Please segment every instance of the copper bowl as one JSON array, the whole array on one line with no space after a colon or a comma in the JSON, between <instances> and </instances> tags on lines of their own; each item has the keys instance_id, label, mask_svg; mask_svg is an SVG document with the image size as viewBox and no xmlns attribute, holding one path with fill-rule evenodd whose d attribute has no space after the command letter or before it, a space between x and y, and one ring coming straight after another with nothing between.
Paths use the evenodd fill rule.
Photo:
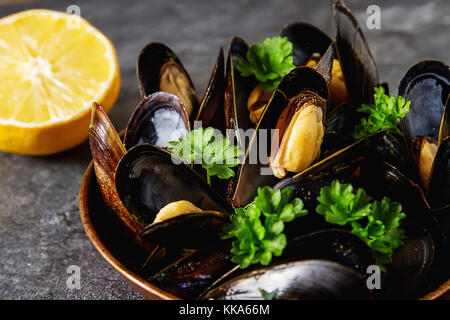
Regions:
<instances>
[{"instance_id":1,"label":"copper bowl","mask_svg":"<svg viewBox=\"0 0 450 320\"><path fill-rule=\"evenodd\" d=\"M105 260L125 278L131 286L141 293L147 299L166 300L181 299L153 285L141 276L139 270L147 258L149 253L132 242L126 235L122 226L111 217L105 206L98 186L93 167L93 162L91 162L88 167L82 180L79 195L79 207L81 219L86 233L95 247ZM450 278L435 290L420 298L425 300L446 299L450 299Z\"/></svg>"}]
</instances>

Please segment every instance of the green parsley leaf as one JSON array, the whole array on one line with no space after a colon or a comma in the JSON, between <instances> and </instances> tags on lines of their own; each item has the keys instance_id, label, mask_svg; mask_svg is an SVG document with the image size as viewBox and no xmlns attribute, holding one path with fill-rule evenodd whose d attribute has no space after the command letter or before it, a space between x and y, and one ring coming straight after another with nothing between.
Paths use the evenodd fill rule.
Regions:
<instances>
[{"instance_id":1,"label":"green parsley leaf","mask_svg":"<svg viewBox=\"0 0 450 320\"><path fill-rule=\"evenodd\" d=\"M374 251L377 262L382 270L386 270L384 266L392 261L392 256L396 248L402 245L405 237L404 231L400 226L400 221L406 217L402 210L401 204L385 197L380 201L374 201L367 195L363 189L359 189L355 192L351 184L342 184L337 180L333 180L331 186L321 187L320 196L316 199L320 202L316 209L317 213L323 215L327 222L343 226L349 223L352 228L352 232L362 238Z\"/></svg>"},{"instance_id":2,"label":"green parsley leaf","mask_svg":"<svg viewBox=\"0 0 450 320\"><path fill-rule=\"evenodd\" d=\"M240 72L242 76L246 77L254 75L258 81L262 83L263 91L270 92L275 89L282 78L294 68L292 52L293 48L292 43L288 41L287 37L283 37L277 36L277 37L265 39L262 44L254 44L247 50L246 59L242 58L238 59L236 67Z\"/></svg>"},{"instance_id":3,"label":"green parsley leaf","mask_svg":"<svg viewBox=\"0 0 450 320\"><path fill-rule=\"evenodd\" d=\"M374 97L374 105L363 104L358 110L360 112L368 113L369 117L361 119L360 124L356 125L353 135L355 139L360 139L380 131L385 130L395 132L402 135L403 133L397 128L397 120L406 116L409 111L411 102L410 101L406 102L404 98L400 96L396 98L393 96L386 95L383 86L374 88L375 92Z\"/></svg>"},{"instance_id":4,"label":"green parsley leaf","mask_svg":"<svg viewBox=\"0 0 450 320\"><path fill-rule=\"evenodd\" d=\"M231 168L237 166L240 162L238 158L244 154L237 146L230 146L230 141L219 132L215 131L212 127L205 128L200 128L189 132L184 139L181 138L177 141L170 141L169 143L173 147L169 147L169 151L189 163L201 164L206 171L208 184L211 185L211 177L216 176L221 179L228 179L236 175Z\"/></svg>"},{"instance_id":5,"label":"green parsley leaf","mask_svg":"<svg viewBox=\"0 0 450 320\"><path fill-rule=\"evenodd\" d=\"M260 291L261 295L264 300L271 300L275 299L278 293L278 289L273 290L275 291L269 292L268 292L263 289L259 288L258 290Z\"/></svg>"},{"instance_id":6,"label":"green parsley leaf","mask_svg":"<svg viewBox=\"0 0 450 320\"><path fill-rule=\"evenodd\" d=\"M274 190L269 187L258 188L258 194L255 198L254 202L246 208L236 208L235 213L230 218L231 223L225 224L223 230L225 234L222 238L225 239L235 238L232 244L231 252L233 256L231 260L235 263L239 264L241 268L245 268L252 264L259 263L263 265L269 264L273 256L280 256L287 244L287 238L283 232L284 228L284 223L305 215L309 212L304 208L302 200L297 198L293 199L293 190L288 188L281 190Z\"/></svg>"},{"instance_id":7,"label":"green parsley leaf","mask_svg":"<svg viewBox=\"0 0 450 320\"><path fill-rule=\"evenodd\" d=\"M371 214L367 216L368 220L365 226L362 226L358 223L352 223L352 232L356 234L366 241L373 249L375 253L377 261L381 266L384 269L383 265L388 264L392 261L392 256L395 250L404 243L402 241L405 237L404 230L400 226L400 220L404 219L406 216L402 211L402 207L400 203L392 201L389 198L385 197L380 201L375 201L372 205Z\"/></svg>"},{"instance_id":8,"label":"green parsley leaf","mask_svg":"<svg viewBox=\"0 0 450 320\"><path fill-rule=\"evenodd\" d=\"M332 185L321 188L320 195L317 199L319 203L316 209L316 212L324 216L327 222L343 226L349 222L354 221L366 216L370 213L370 203L371 198L367 196L364 190L362 189L357 190L356 195L353 191L353 188L351 184L341 184L339 180L335 180L330 184Z\"/></svg>"}]
</instances>

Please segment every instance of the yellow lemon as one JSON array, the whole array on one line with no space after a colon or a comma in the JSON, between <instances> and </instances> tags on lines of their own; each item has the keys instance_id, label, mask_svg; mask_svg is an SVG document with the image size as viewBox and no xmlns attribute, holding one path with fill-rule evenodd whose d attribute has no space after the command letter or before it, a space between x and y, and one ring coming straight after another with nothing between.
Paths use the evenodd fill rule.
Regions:
<instances>
[{"instance_id":1,"label":"yellow lemon","mask_svg":"<svg viewBox=\"0 0 450 320\"><path fill-rule=\"evenodd\" d=\"M108 112L118 97L120 85L120 74L116 51L110 40L98 30L81 17L55 11L38 9L20 12L0 19L0 150L21 154L36 155L44 155L60 152L81 143L87 137L92 103L96 101Z\"/></svg>"}]
</instances>

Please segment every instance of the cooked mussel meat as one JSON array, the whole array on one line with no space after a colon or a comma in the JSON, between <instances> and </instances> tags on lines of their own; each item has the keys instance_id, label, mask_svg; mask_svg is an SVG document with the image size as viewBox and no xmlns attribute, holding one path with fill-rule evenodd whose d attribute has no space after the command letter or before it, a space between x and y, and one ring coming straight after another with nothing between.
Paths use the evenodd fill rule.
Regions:
<instances>
[{"instance_id":1,"label":"cooked mussel meat","mask_svg":"<svg viewBox=\"0 0 450 320\"><path fill-rule=\"evenodd\" d=\"M326 104L325 100L314 92L305 90L289 100L287 106L280 116L275 127L279 134L279 139L274 141L272 145L270 160L270 165L276 177L281 179L286 176L287 172L300 172L309 166L319 156L324 134L324 112Z\"/></svg>"}]
</instances>

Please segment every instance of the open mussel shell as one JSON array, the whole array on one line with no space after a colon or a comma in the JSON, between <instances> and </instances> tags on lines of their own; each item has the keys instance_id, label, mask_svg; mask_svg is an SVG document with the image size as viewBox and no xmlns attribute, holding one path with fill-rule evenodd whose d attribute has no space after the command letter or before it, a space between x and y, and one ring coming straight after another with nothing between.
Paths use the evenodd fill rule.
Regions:
<instances>
[{"instance_id":1,"label":"open mussel shell","mask_svg":"<svg viewBox=\"0 0 450 320\"><path fill-rule=\"evenodd\" d=\"M108 209L130 232L136 239L143 228L143 221L132 217L128 213L126 209L123 205L116 190L115 181L115 175L116 169L120 160L125 154L126 150L119 136L104 110L98 104L93 103L91 121L89 129L89 140L91 152L93 159L95 173L97 180L104 202Z\"/></svg>"},{"instance_id":2,"label":"open mussel shell","mask_svg":"<svg viewBox=\"0 0 450 320\"><path fill-rule=\"evenodd\" d=\"M218 195L191 169L180 160L165 150L149 144L135 146L127 152L119 163L116 172L116 187L120 198L131 215L142 217L146 224L152 224L159 210L170 203L182 200L187 200L202 210L207 211L217 211L228 215L232 210L225 201Z\"/></svg>"},{"instance_id":3,"label":"open mussel shell","mask_svg":"<svg viewBox=\"0 0 450 320\"><path fill-rule=\"evenodd\" d=\"M201 299L234 300L240 299L263 300L261 289L269 293L276 291L275 299L283 300L304 299L369 299L371 294L367 287L366 282L363 277L349 268L338 263L325 260L314 260L312 259L286 263L262 268L247 273L233 279L211 290L204 295Z\"/></svg>"},{"instance_id":4,"label":"open mussel shell","mask_svg":"<svg viewBox=\"0 0 450 320\"><path fill-rule=\"evenodd\" d=\"M223 48L221 47L212 73L205 93L203 98L197 115L194 121L200 121L203 128L212 127L221 131L225 136L226 123L224 105L225 86L224 63L224 59Z\"/></svg>"},{"instance_id":5,"label":"open mussel shell","mask_svg":"<svg viewBox=\"0 0 450 320\"><path fill-rule=\"evenodd\" d=\"M177 96L182 102L185 107L190 119L194 119L197 115L200 106L199 99L195 90L193 83L181 62L172 50L162 43L150 43L140 52L137 64L137 74L139 86L142 98L155 92L162 91L169 92Z\"/></svg>"},{"instance_id":6,"label":"open mussel shell","mask_svg":"<svg viewBox=\"0 0 450 320\"><path fill-rule=\"evenodd\" d=\"M323 118L326 118L327 109L328 87L326 81L323 77L317 70L306 67L297 67L282 79L263 113L257 126L254 134L250 141L249 148L240 169L237 183L233 198L233 206L238 207L244 206L251 202L255 196L258 187L269 186L274 185L280 180L274 176L269 164L269 155L266 162L262 156L266 151L268 155L272 150L258 150L265 146L269 149L272 144L272 139L277 138L274 134L274 130L281 115L288 103L290 99L295 97L303 91L311 92L317 99L321 101L323 112Z\"/></svg>"},{"instance_id":7,"label":"open mussel shell","mask_svg":"<svg viewBox=\"0 0 450 320\"><path fill-rule=\"evenodd\" d=\"M145 97L136 108L129 121L125 131L124 142L127 149L140 144L150 144L161 147L168 147L170 141L177 141L181 138L184 138L190 129L189 119L185 108L180 99L176 96L167 92L155 92Z\"/></svg>"},{"instance_id":8,"label":"open mussel shell","mask_svg":"<svg viewBox=\"0 0 450 320\"><path fill-rule=\"evenodd\" d=\"M374 87L379 84L379 79L377 67L361 28L356 19L342 0L336 0L334 4L333 17L336 27L336 47L338 56L352 107L355 110L364 103L368 104L373 102Z\"/></svg>"},{"instance_id":9,"label":"open mussel shell","mask_svg":"<svg viewBox=\"0 0 450 320\"><path fill-rule=\"evenodd\" d=\"M438 208L448 205L450 201L449 191L450 187L449 150L448 136L450 129L449 113L450 105L450 70L448 66L438 61L422 61L411 67L401 81L399 88L399 95L403 96L407 101L411 101L410 110L402 121L405 134L423 186L432 208ZM437 151L432 161L430 173L425 171L421 153L423 144L435 145Z\"/></svg>"},{"instance_id":10,"label":"open mussel shell","mask_svg":"<svg viewBox=\"0 0 450 320\"><path fill-rule=\"evenodd\" d=\"M402 121L406 136L409 141L418 136L432 136L435 140L439 140L439 134L441 125L447 125L442 120L446 103L450 92L450 71L449 67L440 61L429 61L423 61L416 64L409 69L403 78L400 83L398 94L406 99L406 101L411 101L410 109L408 113Z\"/></svg>"},{"instance_id":11,"label":"open mussel shell","mask_svg":"<svg viewBox=\"0 0 450 320\"><path fill-rule=\"evenodd\" d=\"M225 106L226 122L226 128L234 131L234 135L242 150L246 150L246 144L240 130L245 131L253 127L249 117L249 113L246 106L251 91L258 85L258 81L253 77L243 77L237 69L236 65L239 58L245 58L248 48L249 48L246 42L240 37L234 37L231 41L227 59L226 70Z\"/></svg>"},{"instance_id":12,"label":"open mussel shell","mask_svg":"<svg viewBox=\"0 0 450 320\"><path fill-rule=\"evenodd\" d=\"M220 244L215 244L207 248L193 252L181 258L152 276L149 281L154 284L159 288L176 296L185 299L194 299L214 282L221 278L226 273L235 268L235 264L231 261L232 254L230 252L231 245L227 242Z\"/></svg>"},{"instance_id":13,"label":"open mussel shell","mask_svg":"<svg viewBox=\"0 0 450 320\"><path fill-rule=\"evenodd\" d=\"M229 221L228 215L213 211L205 211L200 213L187 213L161 222L150 224L144 229L140 235L143 240L166 247L180 247L188 249L195 249L208 247L220 241L223 234L222 230L225 223Z\"/></svg>"},{"instance_id":14,"label":"open mussel shell","mask_svg":"<svg viewBox=\"0 0 450 320\"><path fill-rule=\"evenodd\" d=\"M293 46L293 54L294 60L293 62L295 66L303 66L309 59L309 58L315 54L322 56L327 50L332 42L332 39L325 33L316 27L307 23L297 22L286 25L281 31L280 36L286 36Z\"/></svg>"}]
</instances>

